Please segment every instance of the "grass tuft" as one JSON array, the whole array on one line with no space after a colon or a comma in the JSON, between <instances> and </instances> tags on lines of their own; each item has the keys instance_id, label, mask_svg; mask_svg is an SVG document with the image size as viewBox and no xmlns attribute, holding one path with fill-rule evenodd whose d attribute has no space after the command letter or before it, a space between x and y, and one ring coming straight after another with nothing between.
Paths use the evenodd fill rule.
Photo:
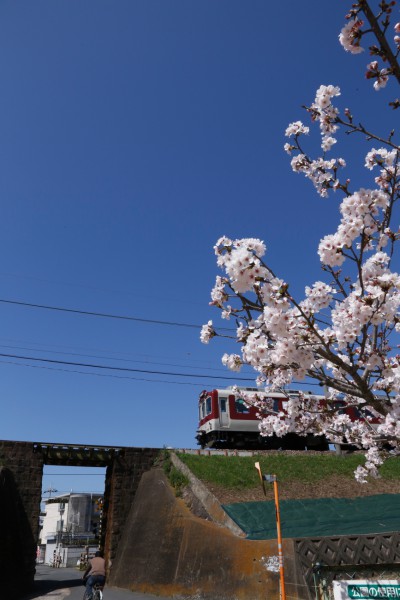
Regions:
<instances>
[{"instance_id":1,"label":"grass tuft","mask_svg":"<svg viewBox=\"0 0 400 600\"><path fill-rule=\"evenodd\" d=\"M165 474L169 480L170 484L174 488L175 494L178 497L182 496L183 490L189 483L188 478L175 467L172 463L170 453L167 449L163 449L160 454L158 462L161 463Z\"/></svg>"}]
</instances>

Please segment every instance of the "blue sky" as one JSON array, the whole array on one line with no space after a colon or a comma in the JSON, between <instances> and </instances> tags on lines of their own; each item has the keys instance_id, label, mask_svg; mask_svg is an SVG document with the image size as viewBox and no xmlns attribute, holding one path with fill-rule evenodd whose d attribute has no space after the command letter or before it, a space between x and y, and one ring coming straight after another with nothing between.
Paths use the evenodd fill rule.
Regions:
<instances>
[{"instance_id":1,"label":"blue sky","mask_svg":"<svg viewBox=\"0 0 400 600\"><path fill-rule=\"evenodd\" d=\"M342 89L339 107L349 106L366 125L377 120L391 129L393 112L378 112L395 94L393 84L376 95L364 77L367 54L353 57L346 54L337 41L349 3L314 0L279 2L232 0L3 0L0 4L0 196L2 209L0 223L0 299L162 321L199 325L220 315L207 304L217 271L212 247L220 236L259 237L267 242L270 264L300 295L306 285L321 277L316 247L321 236L336 230L338 198L319 199L310 184L290 171L290 159L283 150L284 132L289 122L306 118L300 105L311 103L320 84L338 84ZM32 358L0 357L0 388L2 407L0 439L110 445L195 447L198 395L204 388L223 387L237 380L221 366L220 355L233 347L220 339L208 346L200 344L198 328L161 325L52 311L1 302L0 354ZM96 491L97 476L61 479L47 466L44 487ZM352 168L352 176L365 184L360 166L367 147L359 155L355 138L331 154L345 156ZM183 374L190 376L113 371L31 360L35 358Z\"/></svg>"}]
</instances>

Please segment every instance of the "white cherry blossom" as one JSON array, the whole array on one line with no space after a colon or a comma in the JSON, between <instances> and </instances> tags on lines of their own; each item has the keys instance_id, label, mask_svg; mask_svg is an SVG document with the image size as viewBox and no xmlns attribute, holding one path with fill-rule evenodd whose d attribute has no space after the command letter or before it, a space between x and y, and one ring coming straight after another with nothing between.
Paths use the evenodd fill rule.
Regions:
<instances>
[{"instance_id":1,"label":"white cherry blossom","mask_svg":"<svg viewBox=\"0 0 400 600\"><path fill-rule=\"evenodd\" d=\"M360 46L357 40L357 36L358 30L362 27L363 23L361 20L356 19L352 19L343 27L339 36L339 40L344 49L349 52L353 54L357 54L363 52L364 49Z\"/></svg>"},{"instance_id":2,"label":"white cherry blossom","mask_svg":"<svg viewBox=\"0 0 400 600\"><path fill-rule=\"evenodd\" d=\"M201 330L200 337L202 343L209 343L210 339L216 335L216 333L213 327L212 321L210 319L207 324L203 325Z\"/></svg>"}]
</instances>

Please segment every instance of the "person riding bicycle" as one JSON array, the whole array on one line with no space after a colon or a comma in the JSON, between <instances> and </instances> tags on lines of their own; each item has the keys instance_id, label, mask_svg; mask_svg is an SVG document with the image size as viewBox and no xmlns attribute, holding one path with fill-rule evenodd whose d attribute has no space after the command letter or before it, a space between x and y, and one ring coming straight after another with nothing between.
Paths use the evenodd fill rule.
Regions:
<instances>
[{"instance_id":1,"label":"person riding bicycle","mask_svg":"<svg viewBox=\"0 0 400 600\"><path fill-rule=\"evenodd\" d=\"M101 552L97 551L93 559L89 560L89 564L82 578L86 587L86 591L85 595L88 599L92 597L93 589L93 585L98 584L104 587L106 574L105 571L105 561L102 557Z\"/></svg>"}]
</instances>

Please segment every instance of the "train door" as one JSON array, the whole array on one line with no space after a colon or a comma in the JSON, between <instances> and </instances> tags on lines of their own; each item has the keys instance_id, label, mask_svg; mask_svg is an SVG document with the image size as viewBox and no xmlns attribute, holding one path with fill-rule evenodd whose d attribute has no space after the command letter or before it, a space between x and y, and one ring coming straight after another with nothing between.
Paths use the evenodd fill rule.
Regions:
<instances>
[{"instance_id":1,"label":"train door","mask_svg":"<svg viewBox=\"0 0 400 600\"><path fill-rule=\"evenodd\" d=\"M219 410L220 426L223 427L228 427L229 425L228 404L228 397L226 396L219 396L218 400L219 406Z\"/></svg>"}]
</instances>

